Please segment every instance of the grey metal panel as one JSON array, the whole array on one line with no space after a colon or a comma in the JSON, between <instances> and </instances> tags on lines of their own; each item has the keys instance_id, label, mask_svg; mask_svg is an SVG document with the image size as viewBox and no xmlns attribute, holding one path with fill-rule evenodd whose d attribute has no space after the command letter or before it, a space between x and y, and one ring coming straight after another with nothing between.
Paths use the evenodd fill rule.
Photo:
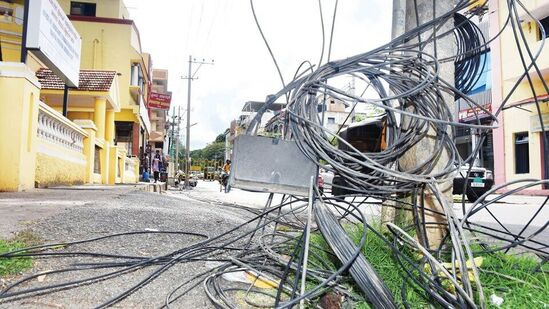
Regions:
<instances>
[{"instance_id":1,"label":"grey metal panel","mask_svg":"<svg viewBox=\"0 0 549 309\"><path fill-rule=\"evenodd\" d=\"M274 193L289 194L303 196L307 196L311 176L316 175L316 165L301 152L294 141L288 141L258 136L240 135L236 139L234 144L230 183L232 187L249 190Z\"/></svg>"}]
</instances>

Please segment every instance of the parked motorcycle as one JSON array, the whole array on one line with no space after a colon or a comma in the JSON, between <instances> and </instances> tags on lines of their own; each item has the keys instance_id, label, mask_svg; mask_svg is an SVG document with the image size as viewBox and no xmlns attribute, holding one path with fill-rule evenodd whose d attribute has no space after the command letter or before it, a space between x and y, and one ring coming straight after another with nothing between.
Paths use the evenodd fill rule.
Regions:
<instances>
[{"instance_id":1,"label":"parked motorcycle","mask_svg":"<svg viewBox=\"0 0 549 309\"><path fill-rule=\"evenodd\" d=\"M223 171L218 179L220 184L220 192L223 192L228 193L230 189L228 184L229 178L230 175L227 173Z\"/></svg>"}]
</instances>

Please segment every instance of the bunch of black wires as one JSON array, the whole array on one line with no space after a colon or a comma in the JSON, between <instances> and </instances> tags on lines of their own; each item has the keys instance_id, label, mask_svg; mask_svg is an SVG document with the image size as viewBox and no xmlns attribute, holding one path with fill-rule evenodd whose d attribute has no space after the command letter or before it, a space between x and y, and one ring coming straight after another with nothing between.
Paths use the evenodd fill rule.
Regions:
<instances>
[{"instance_id":1,"label":"bunch of black wires","mask_svg":"<svg viewBox=\"0 0 549 309\"><path fill-rule=\"evenodd\" d=\"M286 83L277 65L283 88L269 97L248 128L247 134L257 134L263 111L279 99L287 99L285 138L293 140L302 152L320 167L344 179L338 185L348 193L341 196L328 196L313 185L310 198L285 196L274 206L272 193L261 211L251 209L249 220L214 237L181 231L162 231L153 233L179 234L193 238L191 243L175 251L156 256L132 256L71 250L76 245L98 242L106 239L154 232L130 232L70 243L43 245L1 254L0 258L33 257L101 258L105 262L77 263L70 267L32 275L13 283L0 292L0 299L11 300L88 284L140 270L151 270L145 277L122 293L99 304L98 308L113 306L146 286L174 266L199 261L216 261L218 265L176 284L166 295L162 307L177 307L180 300L200 285L216 308L259 307L292 308L304 303L311 307L319 306L325 298L335 295L351 302L364 300L376 308L411 307L406 298L408 289L419 289L426 302L445 308L485 308L485 299L474 258L478 254L517 249L534 252L544 264L549 254L546 241L539 238L548 224L532 229L532 223L542 215L547 198L518 232L502 222L491 209L506 196L534 187L548 184L547 180L523 180L493 188L468 208L463 201L461 215L456 213L443 188L463 165L474 161L487 134L496 127L499 114L507 107L512 94L521 82L528 82L535 98L539 95L533 84L534 76L542 81L545 95L549 91L536 61L544 44L535 52L528 45L521 24L519 8L535 20L519 0L507 0L509 15L496 37L485 38L470 16L462 14L470 1L460 0L452 10L444 12L376 49L341 60L330 60L330 51L324 64L324 50L317 66L305 60L290 82ZM486 65L485 53L506 28L514 34L524 72L498 110L492 112L466 95L477 82ZM363 105L383 110L385 146L377 151L361 151L339 134L325 128L323 110L327 96L353 107ZM399 297L387 286L379 272L362 253L368 236L378 238L389 250L400 266L404 280ZM458 128L479 130L481 138L469 157L463 159L457 150L454 137ZM102 270L102 274L36 287L27 286L42 274L80 273L90 270ZM373 224L375 218L367 215L367 210L388 208L405 213L409 219L399 223ZM447 105L448 98L464 100L475 112L475 122L458 123L454 118L454 110ZM444 38L454 38L456 49L453 55L443 59L424 48ZM365 87L360 95L343 90L332 81L343 78L355 78ZM407 153L416 147L424 147L424 140L430 140L428 155L420 160L405 164ZM445 80L442 67L448 62L455 63L455 83ZM436 246L431 242L429 230L432 226L444 230L443 238ZM497 225L484 225L474 218L487 211ZM346 231L349 226L361 228L359 241L351 239ZM321 247L309 241L312 234L322 236L328 246ZM244 274L248 283L235 283L227 279L232 274ZM482 249L471 250L470 235L477 236ZM490 194L508 187L508 192L495 198ZM482 239L500 241L495 247ZM541 117L540 102L536 99L534 103ZM481 121L478 110L489 117ZM449 30L441 30L449 23L454 27ZM426 207L434 201L439 207ZM459 275L471 272L473 277ZM61 244L64 250L55 250ZM449 261L452 267L442 265Z\"/></svg>"}]
</instances>

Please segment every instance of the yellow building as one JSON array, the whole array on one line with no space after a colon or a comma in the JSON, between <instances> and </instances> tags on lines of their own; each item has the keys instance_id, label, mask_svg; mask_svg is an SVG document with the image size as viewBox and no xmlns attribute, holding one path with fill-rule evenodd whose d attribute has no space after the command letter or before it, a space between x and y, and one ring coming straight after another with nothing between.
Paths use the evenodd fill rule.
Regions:
<instances>
[{"instance_id":1,"label":"yellow building","mask_svg":"<svg viewBox=\"0 0 549 309\"><path fill-rule=\"evenodd\" d=\"M167 116L168 110L162 109L151 108L151 132L149 140L149 144L153 150L160 150L160 153L167 154L168 146L165 142L167 133ZM162 69L153 69L152 74L152 92L163 94L168 94L168 70Z\"/></svg>"},{"instance_id":2,"label":"yellow building","mask_svg":"<svg viewBox=\"0 0 549 309\"><path fill-rule=\"evenodd\" d=\"M547 45L547 41L537 60L537 64L542 74L541 79L534 70L530 70L535 93L532 90L526 78L522 80L510 98L500 118L500 123L502 127L494 132L494 150L496 182L500 183L523 179L549 179L549 154L544 146L545 137L549 138L548 132L542 133L542 123L547 131L549 127L549 111L548 94L543 84L542 80L549 84L549 49ZM493 80L493 102L502 102L512 90L515 84L521 77L525 70L521 61L512 29L508 28L492 46ZM542 32L539 25L526 13L522 13L521 20L521 26L528 44L534 55L541 46ZM549 40L549 0L530 0L522 2L535 18L539 19L545 29L545 38ZM495 35L506 21L508 14L507 2L503 0L490 0L490 11L496 11L500 14L491 14L491 34ZM528 193L549 195L549 189L538 186ZM536 96L540 104L539 112L534 103ZM522 49L528 65L530 62L525 49Z\"/></svg>"},{"instance_id":3,"label":"yellow building","mask_svg":"<svg viewBox=\"0 0 549 309\"><path fill-rule=\"evenodd\" d=\"M151 60L149 55L142 53L139 33L122 1L103 1L87 2L59 1L62 7L82 38L80 82L78 87L70 90L66 117L61 114L65 84L30 51L25 61L21 62L21 48L23 21L23 0L11 1L0 1L0 163L0 191L19 191L41 186L64 184L96 183L111 184L125 182L137 182L139 178L139 161L137 157L148 139L151 128L146 100L151 74Z\"/></svg>"},{"instance_id":4,"label":"yellow building","mask_svg":"<svg viewBox=\"0 0 549 309\"><path fill-rule=\"evenodd\" d=\"M129 19L129 13L122 0L94 1L79 2L64 0L59 0L60 5L67 14L82 38L82 45L81 68L92 70L111 70L117 72L119 81L120 109L114 116L115 128L115 139L118 145L125 147L129 156L139 156L141 150L145 145L151 132L151 125L146 100L151 80L151 56L142 52L139 32L134 22Z\"/></svg>"}]
</instances>

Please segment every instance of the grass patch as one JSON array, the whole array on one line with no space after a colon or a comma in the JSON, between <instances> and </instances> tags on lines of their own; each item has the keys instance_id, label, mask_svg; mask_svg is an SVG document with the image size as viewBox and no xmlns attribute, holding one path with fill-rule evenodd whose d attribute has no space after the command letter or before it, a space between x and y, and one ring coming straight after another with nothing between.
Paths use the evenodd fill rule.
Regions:
<instances>
[{"instance_id":1,"label":"grass patch","mask_svg":"<svg viewBox=\"0 0 549 309\"><path fill-rule=\"evenodd\" d=\"M482 255L484 260L480 270L480 278L488 308L498 308L490 303L490 296L494 294L505 299L501 308L549 308L549 284L548 265L544 265L543 271L536 271L540 262L533 257L508 255L501 252ZM404 307L405 302L412 308L428 308L429 304L422 290L412 282L406 280L406 274L387 245L370 231L367 235L365 245L362 249L362 253L376 270L387 286L392 292L399 307ZM311 234L311 244L324 250L312 249L319 257L311 257L312 260L320 259L330 262L335 270L340 264L335 261L329 247L320 233ZM344 227L351 239L358 244L362 235L362 226L348 225ZM364 309L371 308L367 301L356 303L356 308ZM349 288L357 293L361 293L360 289L354 285ZM401 294L404 283L407 287L405 296ZM414 253L410 252L407 256L414 257Z\"/></svg>"},{"instance_id":2,"label":"grass patch","mask_svg":"<svg viewBox=\"0 0 549 309\"><path fill-rule=\"evenodd\" d=\"M424 308L428 307L428 303L414 284L406 280L406 275L397 260L395 259L391 249L387 246L385 242L378 237L373 233L367 231L365 245L362 249L362 253L368 261L374 268L393 294L395 301L400 307L404 307L404 301L412 308ZM359 244L361 238L363 233L363 229L362 225L348 225L344 227L348 234L355 244ZM362 309L371 308L368 303L365 301L357 304L357 307ZM403 285L407 285L406 294L404 300L401 292ZM357 286L354 290L361 291Z\"/></svg>"},{"instance_id":3,"label":"grass patch","mask_svg":"<svg viewBox=\"0 0 549 309\"><path fill-rule=\"evenodd\" d=\"M545 272L536 270L540 263L532 257L507 255L502 252L484 256L484 262L480 269L480 276L485 296L489 299L490 295L494 294L504 299L503 308L549 308L549 277L547 267L543 268Z\"/></svg>"},{"instance_id":4,"label":"grass patch","mask_svg":"<svg viewBox=\"0 0 549 309\"><path fill-rule=\"evenodd\" d=\"M40 239L30 231L24 231L19 233L13 238L9 240L4 240L0 239L0 254L24 248L30 246L36 245L40 243ZM2 277L17 274L28 269L32 268L33 264L32 258L28 257L19 257L15 258L0 258L0 277Z\"/></svg>"}]
</instances>

